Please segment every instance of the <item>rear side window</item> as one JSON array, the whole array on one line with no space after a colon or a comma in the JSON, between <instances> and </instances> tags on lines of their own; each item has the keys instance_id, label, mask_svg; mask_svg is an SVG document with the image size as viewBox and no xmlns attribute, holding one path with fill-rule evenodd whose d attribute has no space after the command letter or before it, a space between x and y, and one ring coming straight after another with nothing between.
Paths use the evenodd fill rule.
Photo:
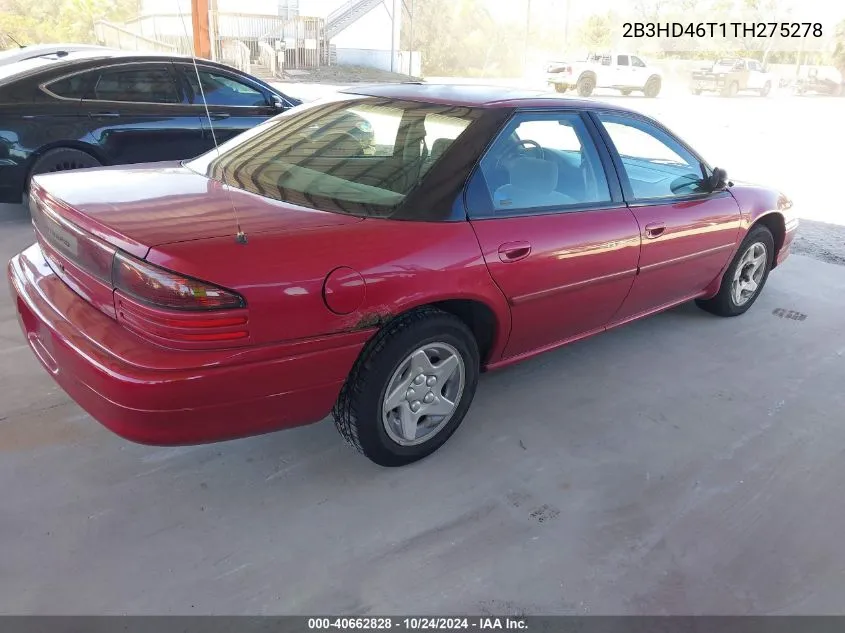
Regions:
<instances>
[{"instance_id":1,"label":"rear side window","mask_svg":"<svg viewBox=\"0 0 845 633\"><path fill-rule=\"evenodd\" d=\"M451 142L455 142L478 114L473 108L448 106L374 98L366 98L315 105L284 114L223 144L219 153L213 151L184 164L209 177L266 197L306 206L358 215L389 216L417 186L425 186L425 177L433 164L432 155L436 150L441 156Z\"/></svg>"},{"instance_id":2,"label":"rear side window","mask_svg":"<svg viewBox=\"0 0 845 633\"><path fill-rule=\"evenodd\" d=\"M618 58L618 65L623 66L629 66L629 57L626 55L619 55Z\"/></svg>"},{"instance_id":3,"label":"rear side window","mask_svg":"<svg viewBox=\"0 0 845 633\"><path fill-rule=\"evenodd\" d=\"M91 73L81 73L55 81L45 86L50 92L59 97L70 99L81 99L85 96L85 91L88 81L91 77Z\"/></svg>"},{"instance_id":4,"label":"rear side window","mask_svg":"<svg viewBox=\"0 0 845 633\"><path fill-rule=\"evenodd\" d=\"M267 106L267 101L263 93L257 89L243 82L229 76L222 74L200 69L196 70L192 67L184 67L183 71L192 90L194 103L202 103L203 93L208 104L214 106ZM197 78L198 73L202 88L202 93Z\"/></svg>"},{"instance_id":5,"label":"rear side window","mask_svg":"<svg viewBox=\"0 0 845 633\"><path fill-rule=\"evenodd\" d=\"M142 103L176 103L180 101L178 91L173 77L166 67L152 68L112 69L101 72L88 98L103 101L131 102Z\"/></svg>"}]
</instances>

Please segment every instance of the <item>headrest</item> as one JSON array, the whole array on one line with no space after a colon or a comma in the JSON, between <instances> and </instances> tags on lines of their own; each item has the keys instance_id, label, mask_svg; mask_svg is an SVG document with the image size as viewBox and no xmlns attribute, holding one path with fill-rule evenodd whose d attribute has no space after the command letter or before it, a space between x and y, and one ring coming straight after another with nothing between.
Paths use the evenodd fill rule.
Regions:
<instances>
[{"instance_id":1,"label":"headrest","mask_svg":"<svg viewBox=\"0 0 845 633\"><path fill-rule=\"evenodd\" d=\"M556 189L558 182L558 168L556 163L548 160L526 157L521 157L512 161L509 167L510 184L520 189L530 190L537 193L548 193Z\"/></svg>"},{"instance_id":2,"label":"headrest","mask_svg":"<svg viewBox=\"0 0 845 633\"><path fill-rule=\"evenodd\" d=\"M437 159L446 151L453 141L453 139L445 138L439 138L434 141L431 148L430 155L431 159Z\"/></svg>"}]
</instances>

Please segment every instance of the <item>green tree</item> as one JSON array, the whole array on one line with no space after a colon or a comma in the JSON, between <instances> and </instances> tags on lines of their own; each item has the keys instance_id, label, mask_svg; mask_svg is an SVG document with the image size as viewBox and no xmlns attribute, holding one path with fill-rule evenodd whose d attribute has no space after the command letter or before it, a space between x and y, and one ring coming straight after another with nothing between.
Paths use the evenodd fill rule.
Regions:
<instances>
[{"instance_id":1,"label":"green tree","mask_svg":"<svg viewBox=\"0 0 845 633\"><path fill-rule=\"evenodd\" d=\"M579 45L584 48L598 51L609 48L612 43L612 38L613 22L612 17L609 13L601 15L597 14L592 15L582 24L577 33L576 38Z\"/></svg>"},{"instance_id":2,"label":"green tree","mask_svg":"<svg viewBox=\"0 0 845 633\"><path fill-rule=\"evenodd\" d=\"M0 33L7 33L23 45L54 42L95 43L93 28L94 22L101 19L117 22L122 22L134 16L137 10L138 0L0 0ZM5 47L15 47L14 43L6 37Z\"/></svg>"},{"instance_id":3,"label":"green tree","mask_svg":"<svg viewBox=\"0 0 845 633\"><path fill-rule=\"evenodd\" d=\"M835 35L835 46L832 58L833 64L845 78L845 19L837 24Z\"/></svg>"}]
</instances>

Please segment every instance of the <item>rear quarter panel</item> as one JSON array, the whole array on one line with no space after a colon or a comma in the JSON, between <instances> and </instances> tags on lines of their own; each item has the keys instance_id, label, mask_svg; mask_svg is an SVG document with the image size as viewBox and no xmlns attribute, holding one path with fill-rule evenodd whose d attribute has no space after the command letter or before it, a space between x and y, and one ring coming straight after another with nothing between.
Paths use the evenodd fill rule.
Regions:
<instances>
[{"instance_id":1,"label":"rear quarter panel","mask_svg":"<svg viewBox=\"0 0 845 633\"><path fill-rule=\"evenodd\" d=\"M169 244L153 248L147 256L148 261L237 291L245 297L249 308L250 333L257 344L304 339L328 334L352 331L375 331L387 320L416 307L444 300L469 299L484 303L496 315L497 329L489 359L497 359L504 349L510 330L510 313L505 299L489 275L474 233L468 222L415 222L375 219L368 219L352 224L292 232L261 233L249 236L247 245L235 243L235 236ZM360 305L347 314L336 314L327 307L324 297L324 283L329 273L341 267L348 267L358 272L365 282ZM360 281L350 280L352 285L360 285Z\"/></svg>"}]
</instances>

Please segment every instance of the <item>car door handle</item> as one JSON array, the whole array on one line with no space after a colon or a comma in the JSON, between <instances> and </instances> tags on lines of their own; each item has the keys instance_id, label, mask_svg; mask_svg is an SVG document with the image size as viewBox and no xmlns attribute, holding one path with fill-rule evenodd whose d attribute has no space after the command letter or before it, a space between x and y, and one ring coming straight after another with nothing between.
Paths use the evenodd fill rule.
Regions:
<instances>
[{"instance_id":1,"label":"car door handle","mask_svg":"<svg viewBox=\"0 0 845 633\"><path fill-rule=\"evenodd\" d=\"M214 120L220 120L229 118L231 116L229 113L223 112L212 112L211 114L210 112L210 117Z\"/></svg>"},{"instance_id":2,"label":"car door handle","mask_svg":"<svg viewBox=\"0 0 845 633\"><path fill-rule=\"evenodd\" d=\"M499 260L505 263L512 263L526 258L531 252L531 245L527 242L520 241L505 243L499 246L498 251Z\"/></svg>"},{"instance_id":3,"label":"car door handle","mask_svg":"<svg viewBox=\"0 0 845 633\"><path fill-rule=\"evenodd\" d=\"M646 237L652 239L659 237L665 232L666 227L664 223L652 223L647 225L646 225L644 229Z\"/></svg>"},{"instance_id":4,"label":"car door handle","mask_svg":"<svg viewBox=\"0 0 845 633\"><path fill-rule=\"evenodd\" d=\"M120 116L119 112L95 112L89 116L100 118L117 118Z\"/></svg>"}]
</instances>

